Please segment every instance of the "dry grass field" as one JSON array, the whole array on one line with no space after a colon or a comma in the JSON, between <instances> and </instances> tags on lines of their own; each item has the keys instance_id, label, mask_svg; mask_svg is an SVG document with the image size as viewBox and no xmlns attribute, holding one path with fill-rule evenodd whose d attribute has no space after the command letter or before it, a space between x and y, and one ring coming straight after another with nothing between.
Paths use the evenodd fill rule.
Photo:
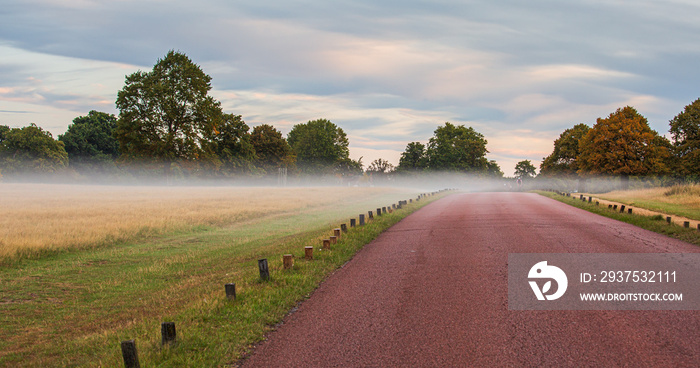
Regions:
<instances>
[{"instance_id":1,"label":"dry grass field","mask_svg":"<svg viewBox=\"0 0 700 368\"><path fill-rule=\"evenodd\" d=\"M671 187L662 187L621 191L616 191L595 195L595 196L612 201L616 201L630 205L634 205L663 213L672 214L686 217L691 219L700 220L700 185L679 185Z\"/></svg>"},{"instance_id":2,"label":"dry grass field","mask_svg":"<svg viewBox=\"0 0 700 368\"><path fill-rule=\"evenodd\" d=\"M431 196L347 230L331 250L319 248L334 228L368 210L416 197L417 191L393 188L312 187L308 188L167 187L133 187L0 184L0 240L5 261L0 267L0 367L124 367L119 342L135 338L142 366L175 367L231 367L250 345L258 341L300 301L310 294L328 275L347 262L363 246L409 214L445 194ZM161 348L160 322L176 321L178 334L176 346ZM260 280L257 261L264 258L270 261L271 281ZM236 282L236 301L225 298L223 284ZM292 270L283 270L282 255L291 254L296 258ZM316 248L312 260L304 259L306 245Z\"/></svg>"},{"instance_id":3,"label":"dry grass field","mask_svg":"<svg viewBox=\"0 0 700 368\"><path fill-rule=\"evenodd\" d=\"M273 188L209 187L137 187L37 184L0 184L0 263L14 258L33 257L49 251L95 247L173 231L188 231L201 227L218 227L265 216L292 212L312 207L331 204L342 196L355 196L366 197L383 193L388 189L376 188Z\"/></svg>"}]
</instances>

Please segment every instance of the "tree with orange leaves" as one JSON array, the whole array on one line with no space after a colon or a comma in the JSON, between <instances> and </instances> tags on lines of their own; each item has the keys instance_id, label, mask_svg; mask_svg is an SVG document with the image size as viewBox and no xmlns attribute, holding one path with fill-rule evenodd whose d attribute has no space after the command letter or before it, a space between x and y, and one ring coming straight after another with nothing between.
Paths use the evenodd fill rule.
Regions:
<instances>
[{"instance_id":1,"label":"tree with orange leaves","mask_svg":"<svg viewBox=\"0 0 700 368\"><path fill-rule=\"evenodd\" d=\"M633 107L628 106L618 109L606 118L598 118L596 123L579 141L580 154L577 160L579 174L608 175L620 176L623 189L628 187L629 176L664 174L669 172L667 162L670 157L668 141L650 128L646 118L640 114Z\"/></svg>"}]
</instances>

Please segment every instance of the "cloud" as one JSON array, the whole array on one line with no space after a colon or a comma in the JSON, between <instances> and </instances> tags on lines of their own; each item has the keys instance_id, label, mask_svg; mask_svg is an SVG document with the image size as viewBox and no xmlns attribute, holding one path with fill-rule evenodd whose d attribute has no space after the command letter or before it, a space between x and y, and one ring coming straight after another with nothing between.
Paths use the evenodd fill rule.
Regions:
<instances>
[{"instance_id":1,"label":"cloud","mask_svg":"<svg viewBox=\"0 0 700 368\"><path fill-rule=\"evenodd\" d=\"M94 109L113 113L117 91L123 87L124 76L140 69L147 70L170 49L183 51L213 77L213 96L221 101L226 111L242 115L251 126L269 122L285 133L295 124L326 117L343 128L351 138L351 152L355 157L385 155L394 164L408 141L427 141L437 126L447 121L474 127L489 139L489 158L496 158L507 175L519 159L539 160L562 130L582 122L591 125L621 106L632 105L648 118L653 128L662 133L667 129L668 121L699 95L700 76L696 63L700 55L700 3L688 0L659 1L641 0L633 4L596 0L571 2L531 1L377 1L362 0L330 2L298 0L257 2L125 0L106 2L82 0L33 0L4 4L0 22L0 121L21 123L31 121L61 134L73 118Z\"/></svg>"}]
</instances>

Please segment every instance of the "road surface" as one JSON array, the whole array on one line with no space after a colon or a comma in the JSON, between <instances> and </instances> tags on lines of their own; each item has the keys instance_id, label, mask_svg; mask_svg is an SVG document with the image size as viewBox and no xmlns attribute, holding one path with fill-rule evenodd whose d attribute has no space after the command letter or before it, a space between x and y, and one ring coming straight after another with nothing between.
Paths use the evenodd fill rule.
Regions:
<instances>
[{"instance_id":1,"label":"road surface","mask_svg":"<svg viewBox=\"0 0 700 368\"><path fill-rule=\"evenodd\" d=\"M698 247L583 211L535 194L525 193L470 193L452 195L437 201L412 214L370 243L345 266L330 277L275 331L242 362L242 367L456 367L479 366L565 366L700 367L700 311L511 311L507 305L507 261L509 253L619 253L700 252Z\"/></svg>"}]
</instances>

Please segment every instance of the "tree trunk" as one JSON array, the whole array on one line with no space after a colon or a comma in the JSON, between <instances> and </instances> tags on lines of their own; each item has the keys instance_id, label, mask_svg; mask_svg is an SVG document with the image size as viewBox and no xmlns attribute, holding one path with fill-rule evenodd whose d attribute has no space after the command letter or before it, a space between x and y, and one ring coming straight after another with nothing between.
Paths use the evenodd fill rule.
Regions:
<instances>
[{"instance_id":1,"label":"tree trunk","mask_svg":"<svg viewBox=\"0 0 700 368\"><path fill-rule=\"evenodd\" d=\"M172 162L170 159L166 159L163 166L164 174L166 181L166 185L171 185Z\"/></svg>"},{"instance_id":2,"label":"tree trunk","mask_svg":"<svg viewBox=\"0 0 700 368\"><path fill-rule=\"evenodd\" d=\"M622 174L620 178L621 190L628 190L629 188L629 175L627 174Z\"/></svg>"}]
</instances>

